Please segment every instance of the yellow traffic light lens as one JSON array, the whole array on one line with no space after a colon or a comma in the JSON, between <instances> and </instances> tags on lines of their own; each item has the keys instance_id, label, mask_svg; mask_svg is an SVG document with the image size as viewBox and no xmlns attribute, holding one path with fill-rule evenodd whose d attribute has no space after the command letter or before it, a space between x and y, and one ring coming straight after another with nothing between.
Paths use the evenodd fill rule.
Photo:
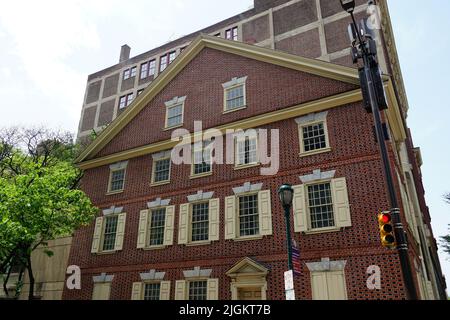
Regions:
<instances>
[{"instance_id":1,"label":"yellow traffic light lens","mask_svg":"<svg viewBox=\"0 0 450 320\"><path fill-rule=\"evenodd\" d=\"M389 233L393 232L393 228L392 225L388 224L385 225L384 224L381 228L381 231L385 233Z\"/></svg>"}]
</instances>

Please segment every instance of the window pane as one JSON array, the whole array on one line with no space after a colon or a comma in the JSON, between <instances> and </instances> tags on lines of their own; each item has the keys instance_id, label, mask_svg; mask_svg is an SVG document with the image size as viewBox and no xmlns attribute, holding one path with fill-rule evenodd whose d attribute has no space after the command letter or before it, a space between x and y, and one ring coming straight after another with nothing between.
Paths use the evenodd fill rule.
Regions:
<instances>
[{"instance_id":1,"label":"window pane","mask_svg":"<svg viewBox=\"0 0 450 320\"><path fill-rule=\"evenodd\" d=\"M331 187L330 183L323 183L325 184L320 184L308 186L308 198L311 221L311 228L314 229L331 227L335 227L333 208L332 198L331 191Z\"/></svg>"},{"instance_id":2,"label":"window pane","mask_svg":"<svg viewBox=\"0 0 450 320\"><path fill-rule=\"evenodd\" d=\"M115 239L116 235L117 227L118 216L114 216L110 217L106 217L105 224L103 243L103 251L107 251L114 250L115 246Z\"/></svg>"},{"instance_id":3,"label":"window pane","mask_svg":"<svg viewBox=\"0 0 450 320\"><path fill-rule=\"evenodd\" d=\"M256 193L255 195L239 197L239 216L240 236L248 236L255 235L259 234L259 224L258 201L258 196Z\"/></svg>"},{"instance_id":4,"label":"window pane","mask_svg":"<svg viewBox=\"0 0 450 320\"><path fill-rule=\"evenodd\" d=\"M149 76L152 75L154 75L156 70L156 62L157 61L153 60L149 62L149 73L148 71Z\"/></svg>"},{"instance_id":5,"label":"window pane","mask_svg":"<svg viewBox=\"0 0 450 320\"><path fill-rule=\"evenodd\" d=\"M134 98L134 94L132 93L128 95L127 98L127 106L131 104L133 102Z\"/></svg>"},{"instance_id":6,"label":"window pane","mask_svg":"<svg viewBox=\"0 0 450 320\"><path fill-rule=\"evenodd\" d=\"M164 71L166 69L168 61L166 60L168 59L167 55L165 55L160 58L160 72Z\"/></svg>"},{"instance_id":7,"label":"window pane","mask_svg":"<svg viewBox=\"0 0 450 320\"><path fill-rule=\"evenodd\" d=\"M125 107L126 107L126 96L124 96L120 98L119 105L119 109L121 109Z\"/></svg>"},{"instance_id":8,"label":"window pane","mask_svg":"<svg viewBox=\"0 0 450 320\"><path fill-rule=\"evenodd\" d=\"M169 64L173 62L175 60L176 56L176 52L171 52L169 55Z\"/></svg>"},{"instance_id":9,"label":"window pane","mask_svg":"<svg viewBox=\"0 0 450 320\"><path fill-rule=\"evenodd\" d=\"M257 138L253 136L248 136L244 138L246 139L238 140L237 145L238 165L240 165L253 164L258 162L257 153Z\"/></svg>"},{"instance_id":10,"label":"window pane","mask_svg":"<svg viewBox=\"0 0 450 320\"><path fill-rule=\"evenodd\" d=\"M206 300L207 298L207 281L191 281L193 282L189 282L189 300Z\"/></svg>"},{"instance_id":11,"label":"window pane","mask_svg":"<svg viewBox=\"0 0 450 320\"><path fill-rule=\"evenodd\" d=\"M161 209L151 211L150 233L150 237L149 244L151 246L162 245L164 240L165 215L165 208Z\"/></svg>"},{"instance_id":12,"label":"window pane","mask_svg":"<svg viewBox=\"0 0 450 320\"><path fill-rule=\"evenodd\" d=\"M194 174L199 174L211 172L212 168L211 163L211 150L208 148L204 147L203 149L199 150L194 149Z\"/></svg>"},{"instance_id":13,"label":"window pane","mask_svg":"<svg viewBox=\"0 0 450 320\"><path fill-rule=\"evenodd\" d=\"M133 67L132 69L131 67L131 77L135 77L136 75L136 73L137 67Z\"/></svg>"},{"instance_id":14,"label":"window pane","mask_svg":"<svg viewBox=\"0 0 450 320\"><path fill-rule=\"evenodd\" d=\"M124 186L124 180L125 170L123 169L121 170L117 170L112 172L111 175L111 186L110 191L115 191L122 190Z\"/></svg>"},{"instance_id":15,"label":"window pane","mask_svg":"<svg viewBox=\"0 0 450 320\"><path fill-rule=\"evenodd\" d=\"M143 79L147 77L148 73L148 63L146 63L141 65L141 76L140 74L141 79Z\"/></svg>"},{"instance_id":16,"label":"window pane","mask_svg":"<svg viewBox=\"0 0 450 320\"><path fill-rule=\"evenodd\" d=\"M165 181L169 180L170 163L170 159L166 159L162 160L159 160L155 162L155 170L154 174L155 174L154 182L158 182Z\"/></svg>"},{"instance_id":17,"label":"window pane","mask_svg":"<svg viewBox=\"0 0 450 320\"><path fill-rule=\"evenodd\" d=\"M245 106L244 105L244 85L240 85L240 86L229 89L227 89L226 94L226 110L231 110Z\"/></svg>"},{"instance_id":18,"label":"window pane","mask_svg":"<svg viewBox=\"0 0 450 320\"><path fill-rule=\"evenodd\" d=\"M302 128L303 134L304 151L307 152L321 149L326 148L326 139L324 127L324 123L319 123L314 125L306 126Z\"/></svg>"},{"instance_id":19,"label":"window pane","mask_svg":"<svg viewBox=\"0 0 450 320\"><path fill-rule=\"evenodd\" d=\"M159 300L160 298L160 283L152 283L150 284L145 284L144 295L144 300Z\"/></svg>"},{"instance_id":20,"label":"window pane","mask_svg":"<svg viewBox=\"0 0 450 320\"><path fill-rule=\"evenodd\" d=\"M124 71L123 79L126 80L130 78L130 69L128 69Z\"/></svg>"},{"instance_id":21,"label":"window pane","mask_svg":"<svg viewBox=\"0 0 450 320\"><path fill-rule=\"evenodd\" d=\"M194 204L192 207L192 239L191 237L192 242L199 241L204 241L209 239L209 204L207 201L206 203Z\"/></svg>"}]
</instances>

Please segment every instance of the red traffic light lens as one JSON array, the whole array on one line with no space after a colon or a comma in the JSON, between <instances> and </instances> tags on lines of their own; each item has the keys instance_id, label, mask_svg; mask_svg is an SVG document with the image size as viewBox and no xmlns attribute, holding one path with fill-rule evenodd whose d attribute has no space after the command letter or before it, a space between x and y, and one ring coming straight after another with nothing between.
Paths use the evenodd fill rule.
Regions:
<instances>
[{"instance_id":1,"label":"red traffic light lens","mask_svg":"<svg viewBox=\"0 0 450 320\"><path fill-rule=\"evenodd\" d=\"M392 219L390 215L391 214L381 214L379 217L379 221L382 223L387 224L385 223L390 223Z\"/></svg>"}]
</instances>

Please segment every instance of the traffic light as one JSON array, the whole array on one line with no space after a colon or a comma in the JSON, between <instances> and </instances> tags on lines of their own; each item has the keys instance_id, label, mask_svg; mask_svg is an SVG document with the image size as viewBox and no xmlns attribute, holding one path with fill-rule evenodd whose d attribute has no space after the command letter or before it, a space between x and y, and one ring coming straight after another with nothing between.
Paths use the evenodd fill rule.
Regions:
<instances>
[{"instance_id":1,"label":"traffic light","mask_svg":"<svg viewBox=\"0 0 450 320\"><path fill-rule=\"evenodd\" d=\"M394 228L392 224L392 217L390 213L391 212L383 212L378 215L378 220L381 240L382 246L391 249L395 249L396 245L396 242L394 234Z\"/></svg>"}]
</instances>

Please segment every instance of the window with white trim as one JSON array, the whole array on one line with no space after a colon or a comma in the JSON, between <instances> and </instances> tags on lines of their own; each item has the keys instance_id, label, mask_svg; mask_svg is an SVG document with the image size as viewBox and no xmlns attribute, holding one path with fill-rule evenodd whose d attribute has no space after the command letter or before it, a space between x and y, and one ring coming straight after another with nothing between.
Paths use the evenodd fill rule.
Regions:
<instances>
[{"instance_id":1,"label":"window with white trim","mask_svg":"<svg viewBox=\"0 0 450 320\"><path fill-rule=\"evenodd\" d=\"M188 300L207 300L207 282L208 281L205 280L201 281L190 281L188 282L189 286L189 289Z\"/></svg>"},{"instance_id":2,"label":"window with white trim","mask_svg":"<svg viewBox=\"0 0 450 320\"><path fill-rule=\"evenodd\" d=\"M178 104L174 106L167 107L167 111L166 128L169 128L181 125L183 122L183 104Z\"/></svg>"},{"instance_id":3,"label":"window with white trim","mask_svg":"<svg viewBox=\"0 0 450 320\"><path fill-rule=\"evenodd\" d=\"M154 246L159 246L163 245L164 241L165 221L166 212L166 208L155 209L150 211L149 232L149 247Z\"/></svg>"},{"instance_id":4,"label":"window with white trim","mask_svg":"<svg viewBox=\"0 0 450 320\"><path fill-rule=\"evenodd\" d=\"M236 137L236 167L250 165L258 163L258 142L257 135L248 135L244 136Z\"/></svg>"},{"instance_id":5,"label":"window with white trim","mask_svg":"<svg viewBox=\"0 0 450 320\"><path fill-rule=\"evenodd\" d=\"M103 234L103 238L102 251L109 251L114 250L115 246L117 228L118 216L114 215L115 216L111 216L105 217L104 229Z\"/></svg>"},{"instance_id":6,"label":"window with white trim","mask_svg":"<svg viewBox=\"0 0 450 320\"><path fill-rule=\"evenodd\" d=\"M320 181L310 181L304 184L293 187L294 191L293 207L294 213L294 226L296 232L307 232L337 231L342 228L351 226L350 204L348 198L347 184L345 178L338 178L336 179L323 179Z\"/></svg>"},{"instance_id":7,"label":"window with white trim","mask_svg":"<svg viewBox=\"0 0 450 320\"><path fill-rule=\"evenodd\" d=\"M318 153L330 151L330 145L329 141L327 124L327 120L326 120L328 112L321 112L307 115L296 119L298 125L299 133L300 155L310 155Z\"/></svg>"},{"instance_id":8,"label":"window with white trim","mask_svg":"<svg viewBox=\"0 0 450 320\"><path fill-rule=\"evenodd\" d=\"M240 237L254 236L259 234L259 222L258 199L258 194L251 194L253 195L238 196L239 210L239 233Z\"/></svg>"},{"instance_id":9,"label":"window with white trim","mask_svg":"<svg viewBox=\"0 0 450 320\"><path fill-rule=\"evenodd\" d=\"M246 84L247 76L239 78L233 78L232 80L222 84L222 86L224 89L224 112L226 113L245 108L247 103L246 100Z\"/></svg>"},{"instance_id":10,"label":"window with white trim","mask_svg":"<svg viewBox=\"0 0 450 320\"><path fill-rule=\"evenodd\" d=\"M158 159L153 161L153 165L152 184L154 184L168 182L170 181L171 157L166 157L168 158Z\"/></svg>"},{"instance_id":11,"label":"window with white trim","mask_svg":"<svg viewBox=\"0 0 450 320\"><path fill-rule=\"evenodd\" d=\"M160 300L160 293L161 285L158 281L158 283L145 283L144 286L144 300L149 300L153 301Z\"/></svg>"},{"instance_id":12,"label":"window with white trim","mask_svg":"<svg viewBox=\"0 0 450 320\"><path fill-rule=\"evenodd\" d=\"M272 221L271 200L270 189L257 192L246 192L242 194L226 197L225 202L225 239L244 239L272 235Z\"/></svg>"},{"instance_id":13,"label":"window with white trim","mask_svg":"<svg viewBox=\"0 0 450 320\"><path fill-rule=\"evenodd\" d=\"M212 151L210 147L211 144L204 142L201 148L194 145L193 151L192 174L193 176L206 174L212 172Z\"/></svg>"},{"instance_id":14,"label":"window with white trim","mask_svg":"<svg viewBox=\"0 0 450 320\"><path fill-rule=\"evenodd\" d=\"M98 217L95 222L94 233L91 250L91 253L97 253L118 251L122 250L125 228L126 213L121 213L119 214L113 214L105 216Z\"/></svg>"},{"instance_id":15,"label":"window with white trim","mask_svg":"<svg viewBox=\"0 0 450 320\"><path fill-rule=\"evenodd\" d=\"M116 192L123 191L124 189L125 178L126 170L124 167L123 169L111 170L110 175L110 181L109 185L108 192Z\"/></svg>"},{"instance_id":16,"label":"window with white trim","mask_svg":"<svg viewBox=\"0 0 450 320\"><path fill-rule=\"evenodd\" d=\"M309 185L307 186L308 192L308 207L310 216L311 226L311 230L333 227L335 226L332 197L330 181L326 183L324 183Z\"/></svg>"},{"instance_id":17,"label":"window with white trim","mask_svg":"<svg viewBox=\"0 0 450 320\"><path fill-rule=\"evenodd\" d=\"M202 202L198 203L192 204L191 225L191 242L206 241L209 239L209 202Z\"/></svg>"}]
</instances>

